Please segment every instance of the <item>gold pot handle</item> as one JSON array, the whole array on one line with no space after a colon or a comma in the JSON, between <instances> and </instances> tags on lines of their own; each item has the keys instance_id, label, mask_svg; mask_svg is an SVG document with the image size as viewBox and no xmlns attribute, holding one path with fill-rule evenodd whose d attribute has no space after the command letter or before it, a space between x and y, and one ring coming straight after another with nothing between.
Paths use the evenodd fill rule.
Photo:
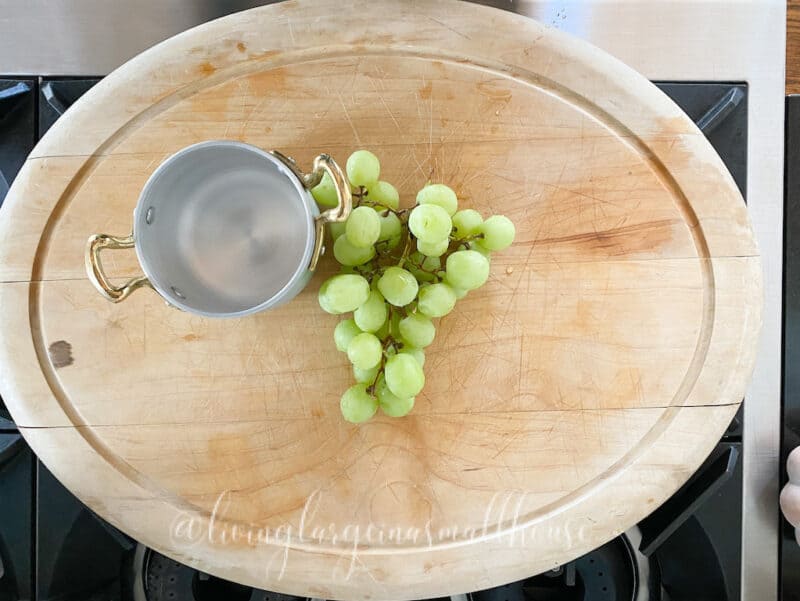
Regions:
<instances>
[{"instance_id":1,"label":"gold pot handle","mask_svg":"<svg viewBox=\"0 0 800 601\"><path fill-rule=\"evenodd\" d=\"M349 216L352 210L352 196L349 184L341 168L328 154L320 154L313 161L312 171L306 174L299 169L293 159L273 149L272 154L285 163L302 182L305 187L309 190L319 184L325 172L332 178L337 195L337 205L321 213L316 219L315 243L309 267L311 271L315 269L323 250L324 232L324 226L328 223L345 221Z\"/></svg>"},{"instance_id":2,"label":"gold pot handle","mask_svg":"<svg viewBox=\"0 0 800 601\"><path fill-rule=\"evenodd\" d=\"M88 277L97 290L108 300L115 303L125 300L132 292L141 287L146 286L153 288L147 276L141 276L131 279L120 287L116 287L110 283L102 267L100 256L100 251L104 249L129 249L135 246L133 234L126 237L117 237L104 234L94 234L88 239L85 254L85 265Z\"/></svg>"}]
</instances>

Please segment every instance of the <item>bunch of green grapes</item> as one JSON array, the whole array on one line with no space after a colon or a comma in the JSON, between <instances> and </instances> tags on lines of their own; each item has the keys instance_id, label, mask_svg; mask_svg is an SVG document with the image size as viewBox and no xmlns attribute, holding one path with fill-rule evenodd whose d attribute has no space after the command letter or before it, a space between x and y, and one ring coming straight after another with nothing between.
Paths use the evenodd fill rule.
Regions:
<instances>
[{"instance_id":1,"label":"bunch of green grapes","mask_svg":"<svg viewBox=\"0 0 800 601\"><path fill-rule=\"evenodd\" d=\"M380 163L374 153L359 149L347 159L346 170L353 193L354 207L346 223L332 223L333 253L342 271L324 282L319 291L319 305L328 313L340 315L352 312L352 317L340 322L333 331L337 349L346 353L351 363L356 384L344 391L340 403L342 415L348 422L359 423L370 419L379 407L387 416L398 417L408 414L425 383L423 368L426 349L434 340L436 330L433 320L451 313L457 300L487 282L490 269L490 253L509 247L516 233L513 223L506 216L492 216L486 219L473 209L458 210L458 200L453 190L444 184L428 184L418 192L415 205L410 209L400 209L399 193L393 185L380 179ZM327 175L311 192L322 207L336 206L337 198L333 183Z\"/></svg>"}]
</instances>

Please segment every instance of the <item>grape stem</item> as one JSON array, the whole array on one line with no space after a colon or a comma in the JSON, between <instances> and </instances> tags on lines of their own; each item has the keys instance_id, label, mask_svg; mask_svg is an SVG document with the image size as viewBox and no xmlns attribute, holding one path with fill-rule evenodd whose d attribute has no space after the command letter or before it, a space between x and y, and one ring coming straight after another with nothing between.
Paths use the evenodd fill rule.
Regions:
<instances>
[{"instance_id":1,"label":"grape stem","mask_svg":"<svg viewBox=\"0 0 800 601\"><path fill-rule=\"evenodd\" d=\"M407 233L405 245L402 254L398 263L398 267L402 268L409 255L412 239L412 235L409 229Z\"/></svg>"},{"instance_id":2,"label":"grape stem","mask_svg":"<svg viewBox=\"0 0 800 601\"><path fill-rule=\"evenodd\" d=\"M372 382L367 388L368 394L373 395L375 394L375 388L377 380L384 371L388 347L398 344L390 333L383 342L381 360L377 371L375 377ZM391 329L391 320L390 322L390 331Z\"/></svg>"},{"instance_id":3,"label":"grape stem","mask_svg":"<svg viewBox=\"0 0 800 601\"><path fill-rule=\"evenodd\" d=\"M375 202L367 201L359 201L358 206L369 206L377 209L378 208L383 209L379 213L384 217L388 215L389 213L393 213L399 217L401 217L411 209L400 209L396 210L379 203Z\"/></svg>"},{"instance_id":4,"label":"grape stem","mask_svg":"<svg viewBox=\"0 0 800 601\"><path fill-rule=\"evenodd\" d=\"M356 206L358 206L362 203L364 198L368 195L367 189L363 186L359 186L357 190L351 193Z\"/></svg>"},{"instance_id":5,"label":"grape stem","mask_svg":"<svg viewBox=\"0 0 800 601\"><path fill-rule=\"evenodd\" d=\"M425 273L433 275L437 275L435 274L442 269L438 268L429 270L424 267L424 261L421 263L414 262L410 256L408 261L416 268Z\"/></svg>"},{"instance_id":6,"label":"grape stem","mask_svg":"<svg viewBox=\"0 0 800 601\"><path fill-rule=\"evenodd\" d=\"M440 257L440 261L444 263L450 255L461 250L469 250L469 242L485 238L483 234L479 233L468 236L462 239L456 239L451 236L450 238L451 242L448 248ZM457 243L453 247L453 242Z\"/></svg>"},{"instance_id":7,"label":"grape stem","mask_svg":"<svg viewBox=\"0 0 800 601\"><path fill-rule=\"evenodd\" d=\"M370 395L375 395L375 387L377 380L383 371L385 366L385 361L386 359L385 354L382 354L380 363L379 368L376 373L375 377L370 385L368 386L367 391Z\"/></svg>"},{"instance_id":8,"label":"grape stem","mask_svg":"<svg viewBox=\"0 0 800 601\"><path fill-rule=\"evenodd\" d=\"M369 206L375 208L382 208L382 216L387 216L389 212L393 213L399 217L401 217L411 210L409 209L400 209L396 210L379 203L367 200L366 199L369 193L367 189L363 186L359 186L357 190L352 192L355 207L362 206Z\"/></svg>"}]
</instances>

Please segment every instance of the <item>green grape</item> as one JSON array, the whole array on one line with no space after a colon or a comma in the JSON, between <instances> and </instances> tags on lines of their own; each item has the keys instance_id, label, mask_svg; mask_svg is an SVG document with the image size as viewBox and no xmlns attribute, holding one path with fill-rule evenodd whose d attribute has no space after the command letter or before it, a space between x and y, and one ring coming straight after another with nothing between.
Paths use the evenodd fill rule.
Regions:
<instances>
[{"instance_id":1,"label":"green grape","mask_svg":"<svg viewBox=\"0 0 800 601\"><path fill-rule=\"evenodd\" d=\"M424 367L425 359L425 352L421 349L410 346L404 346L398 353L407 354L413 356L418 363L419 363L420 367Z\"/></svg>"},{"instance_id":2,"label":"green grape","mask_svg":"<svg viewBox=\"0 0 800 601\"><path fill-rule=\"evenodd\" d=\"M438 205L428 204L416 206L411 212L408 223L410 230L419 240L430 243L439 243L450 235L452 224L450 217L444 209Z\"/></svg>"},{"instance_id":3,"label":"green grape","mask_svg":"<svg viewBox=\"0 0 800 601\"><path fill-rule=\"evenodd\" d=\"M401 236L395 236L384 242L380 242L382 250L384 248L390 250L395 248L400 245L401 240Z\"/></svg>"},{"instance_id":4,"label":"green grape","mask_svg":"<svg viewBox=\"0 0 800 601\"><path fill-rule=\"evenodd\" d=\"M358 150L351 154L346 163L346 168L347 176L351 185L369 187L377 182L380 174L380 164L378 159L372 152L365 150Z\"/></svg>"},{"instance_id":5,"label":"green grape","mask_svg":"<svg viewBox=\"0 0 800 601\"><path fill-rule=\"evenodd\" d=\"M345 232L348 240L352 245L358 248L364 248L371 247L378 239L381 229L381 221L379 216L372 208L365 206L361 206L354 209L347 220Z\"/></svg>"},{"instance_id":6,"label":"green grape","mask_svg":"<svg viewBox=\"0 0 800 601\"><path fill-rule=\"evenodd\" d=\"M450 241L449 238L445 238L440 241L435 243L428 243L418 239L417 246L418 251L422 254L429 257L438 257L445 253L448 249Z\"/></svg>"},{"instance_id":7,"label":"green grape","mask_svg":"<svg viewBox=\"0 0 800 601\"><path fill-rule=\"evenodd\" d=\"M325 172L319 184L311 190L312 195L317 203L324 207L335 207L338 203L338 197L334 183L329 174Z\"/></svg>"},{"instance_id":8,"label":"green grape","mask_svg":"<svg viewBox=\"0 0 800 601\"><path fill-rule=\"evenodd\" d=\"M429 345L433 342L435 335L435 327L432 321L427 317L419 313L413 313L400 320L399 325L399 332L403 339L413 347L423 348Z\"/></svg>"},{"instance_id":9,"label":"green grape","mask_svg":"<svg viewBox=\"0 0 800 601\"><path fill-rule=\"evenodd\" d=\"M445 278L445 283L447 283L453 291L455 295L457 300L460 300L467 296L468 291L454 286Z\"/></svg>"},{"instance_id":10,"label":"green grape","mask_svg":"<svg viewBox=\"0 0 800 601\"><path fill-rule=\"evenodd\" d=\"M387 319L381 326L374 334L379 340L384 341L390 333L391 320Z\"/></svg>"},{"instance_id":11,"label":"green grape","mask_svg":"<svg viewBox=\"0 0 800 601\"><path fill-rule=\"evenodd\" d=\"M394 210L399 209L399 194L396 188L390 183L383 181L379 181L367 187L368 196L367 197L369 201Z\"/></svg>"},{"instance_id":12,"label":"green grape","mask_svg":"<svg viewBox=\"0 0 800 601\"><path fill-rule=\"evenodd\" d=\"M414 252L409 256L408 265L408 269L419 282L433 282L436 278L435 271L438 271L442 264L438 257L427 257L419 252Z\"/></svg>"},{"instance_id":13,"label":"green grape","mask_svg":"<svg viewBox=\"0 0 800 601\"><path fill-rule=\"evenodd\" d=\"M456 239L462 239L477 233L480 226L483 222L481 215L476 210L470 209L466 209L457 212L452 218L453 224L453 234Z\"/></svg>"},{"instance_id":14,"label":"green grape","mask_svg":"<svg viewBox=\"0 0 800 601\"><path fill-rule=\"evenodd\" d=\"M353 365L353 372L356 382L370 385L374 383L378 375L380 367L380 363L369 369L362 369Z\"/></svg>"},{"instance_id":15,"label":"green grape","mask_svg":"<svg viewBox=\"0 0 800 601\"><path fill-rule=\"evenodd\" d=\"M363 333L355 336L350 342L347 348L347 354L349 359L353 365L361 369L369 369L379 364L382 356L382 347L380 342L377 337L370 333Z\"/></svg>"},{"instance_id":16,"label":"green grape","mask_svg":"<svg viewBox=\"0 0 800 601\"><path fill-rule=\"evenodd\" d=\"M407 398L415 396L422 390L425 382L425 377L422 368L414 357L408 354L399 353L387 359L385 367L385 378L387 386L392 393L401 398Z\"/></svg>"},{"instance_id":17,"label":"green grape","mask_svg":"<svg viewBox=\"0 0 800 601\"><path fill-rule=\"evenodd\" d=\"M408 269L414 276L420 284L425 283L429 283L435 281L436 276L430 273L425 272L419 269L414 266L409 265Z\"/></svg>"},{"instance_id":18,"label":"green grape","mask_svg":"<svg viewBox=\"0 0 800 601\"><path fill-rule=\"evenodd\" d=\"M402 316L397 312L392 312L391 317L389 321L389 334L395 337L399 337L399 322Z\"/></svg>"},{"instance_id":19,"label":"green grape","mask_svg":"<svg viewBox=\"0 0 800 601\"><path fill-rule=\"evenodd\" d=\"M378 283L378 289L387 301L393 305L402 307L413 301L417 294L418 290L418 282L410 272L402 268L393 265L385 270Z\"/></svg>"},{"instance_id":20,"label":"green grape","mask_svg":"<svg viewBox=\"0 0 800 601\"><path fill-rule=\"evenodd\" d=\"M346 222L329 222L329 227L331 234L331 236L334 241L343 234L345 233L346 226Z\"/></svg>"},{"instance_id":21,"label":"green grape","mask_svg":"<svg viewBox=\"0 0 800 601\"><path fill-rule=\"evenodd\" d=\"M495 215L490 217L480 225L479 231L483 234L480 244L491 251L497 251L502 250L511 245L515 236L515 228L513 222L503 215Z\"/></svg>"},{"instance_id":22,"label":"green grape","mask_svg":"<svg viewBox=\"0 0 800 601\"><path fill-rule=\"evenodd\" d=\"M365 193L346 221L329 224L334 256L341 265L341 273L325 281L319 289L319 304L325 311L335 314L353 312L353 317L337 323L333 335L336 347L348 355L357 384L347 389L339 401L342 413L347 422L360 423L372 418L379 405L387 416L398 417L406 415L413 409L416 397L425 386L425 348L433 343L437 331L432 320L452 312L456 301L487 282L490 270L491 252L504 249L514 242L515 227L507 217L500 215L483 220L479 212L472 209L458 210L458 199L453 189L443 184L429 184L418 192L415 205L406 218L397 213L400 203L399 192L393 185L380 179L380 161L371 151L358 150L347 159L346 170L351 187ZM311 194L321 207L337 206L338 200L333 180L326 173ZM404 244L403 257L394 249ZM394 261L403 265L383 266ZM360 272L368 274L369 282Z\"/></svg>"},{"instance_id":23,"label":"green grape","mask_svg":"<svg viewBox=\"0 0 800 601\"><path fill-rule=\"evenodd\" d=\"M367 300L370 291L369 284L366 279L359 275L353 274L339 274L328 279L320 288L318 298L321 306L327 313L339 314L354 311Z\"/></svg>"},{"instance_id":24,"label":"green grape","mask_svg":"<svg viewBox=\"0 0 800 601\"><path fill-rule=\"evenodd\" d=\"M441 260L437 257L428 257L418 252L413 252L409 258L409 265L408 270L416 277L419 282L431 282L435 280L436 276L433 272L438 271L441 266Z\"/></svg>"},{"instance_id":25,"label":"green grape","mask_svg":"<svg viewBox=\"0 0 800 601\"><path fill-rule=\"evenodd\" d=\"M481 254L488 259L492 258L491 257L491 251L483 246L481 244L479 240L474 240L468 243L469 247L469 250L472 250Z\"/></svg>"},{"instance_id":26,"label":"green grape","mask_svg":"<svg viewBox=\"0 0 800 601\"><path fill-rule=\"evenodd\" d=\"M376 393L381 410L387 415L391 417L402 417L408 414L414 406L415 398L413 397L401 398L391 392L383 376L380 376L376 384Z\"/></svg>"},{"instance_id":27,"label":"green grape","mask_svg":"<svg viewBox=\"0 0 800 601\"><path fill-rule=\"evenodd\" d=\"M387 241L396 238L399 243L402 231L402 225L398 216L391 212L386 212L386 214L380 213L376 213L379 217L380 226L379 241Z\"/></svg>"},{"instance_id":28,"label":"green grape","mask_svg":"<svg viewBox=\"0 0 800 601\"><path fill-rule=\"evenodd\" d=\"M318 302L320 306L325 312L333 314L338 314L338 312L333 310L330 304L328 294L328 290L330 286L328 279L320 286L318 293Z\"/></svg>"},{"instance_id":29,"label":"green grape","mask_svg":"<svg viewBox=\"0 0 800 601\"><path fill-rule=\"evenodd\" d=\"M410 254L410 260L419 265L427 271L438 271L441 267L441 261L439 257L432 257L426 256L418 252Z\"/></svg>"},{"instance_id":30,"label":"green grape","mask_svg":"<svg viewBox=\"0 0 800 601\"><path fill-rule=\"evenodd\" d=\"M338 236L334 243L334 256L339 263L348 266L352 266L363 265L372 259L375 255L375 250L373 246L369 246L365 248L360 248L352 245L347 236L348 235Z\"/></svg>"},{"instance_id":31,"label":"green grape","mask_svg":"<svg viewBox=\"0 0 800 601\"><path fill-rule=\"evenodd\" d=\"M430 184L421 189L417 194L416 201L418 205L430 204L439 206L445 210L449 216L453 216L457 212L458 202L455 192L450 188L443 184Z\"/></svg>"},{"instance_id":32,"label":"green grape","mask_svg":"<svg viewBox=\"0 0 800 601\"><path fill-rule=\"evenodd\" d=\"M342 321L337 324L334 330L334 339L337 350L345 353L350 342L354 337L362 332L353 319L348 319Z\"/></svg>"},{"instance_id":33,"label":"green grape","mask_svg":"<svg viewBox=\"0 0 800 601\"><path fill-rule=\"evenodd\" d=\"M359 383L347 389L340 399L340 410L345 420L352 423L361 423L367 421L377 412L378 400L367 392L367 385L363 383Z\"/></svg>"},{"instance_id":34,"label":"green grape","mask_svg":"<svg viewBox=\"0 0 800 601\"><path fill-rule=\"evenodd\" d=\"M490 267L488 259L478 252L474 250L467 250L463 251L458 251L448 256L446 263L446 278L450 283L459 288L466 290L473 290L478 288L484 284L488 278Z\"/></svg>"},{"instance_id":35,"label":"green grape","mask_svg":"<svg viewBox=\"0 0 800 601\"><path fill-rule=\"evenodd\" d=\"M425 315L431 318L442 317L450 312L453 308L457 299L455 293L448 284L441 283L427 285L420 289L419 293L418 310Z\"/></svg>"},{"instance_id":36,"label":"green grape","mask_svg":"<svg viewBox=\"0 0 800 601\"><path fill-rule=\"evenodd\" d=\"M457 287L452 284L453 283L448 280L446 272L442 281L449 286L454 293L457 300L459 300L467 296L468 291Z\"/></svg>"},{"instance_id":37,"label":"green grape","mask_svg":"<svg viewBox=\"0 0 800 601\"><path fill-rule=\"evenodd\" d=\"M354 315L355 324L364 332L376 332L386 322L388 313L386 304L383 297L379 291L372 290L366 302L355 310Z\"/></svg>"}]
</instances>

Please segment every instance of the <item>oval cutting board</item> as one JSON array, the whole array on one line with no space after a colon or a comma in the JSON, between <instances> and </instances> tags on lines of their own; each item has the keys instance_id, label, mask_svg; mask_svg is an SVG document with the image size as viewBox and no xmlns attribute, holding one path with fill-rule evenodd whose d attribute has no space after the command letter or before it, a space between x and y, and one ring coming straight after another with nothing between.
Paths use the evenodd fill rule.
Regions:
<instances>
[{"instance_id":1,"label":"oval cutting board","mask_svg":"<svg viewBox=\"0 0 800 601\"><path fill-rule=\"evenodd\" d=\"M483 588L543 571L586 552L630 527L659 505L691 475L725 430L742 399L754 360L761 302L759 259L742 199L719 158L686 116L643 77L598 50L527 19L483 7L449 2L359 1L345 4L328 0L279 4L234 15L184 33L145 52L103 80L66 114L37 146L15 182L0 216L0 297L5 323L0 349L0 390L29 443L60 480L103 517L150 547L216 575L274 590L316 597L372 599L426 597ZM206 320L168 308L152 291L141 291L117 306L102 300L84 276L83 250L90 233L127 234L139 191L150 174L169 154L198 141L223 137L289 152L305 167L320 150L344 160L354 148L370 148L383 160L383 177L399 186L405 205L428 179L452 184L465 207L508 215L517 225L516 244L493 259L491 280L442 320L425 365L429 380L410 417L349 425L339 416L338 397L352 379L346 358L335 350L331 333L337 320L316 307L316 290L331 266L330 256L303 295L277 310L234 321ZM138 274L133 252L106 253L108 270L121 278Z\"/></svg>"}]
</instances>

